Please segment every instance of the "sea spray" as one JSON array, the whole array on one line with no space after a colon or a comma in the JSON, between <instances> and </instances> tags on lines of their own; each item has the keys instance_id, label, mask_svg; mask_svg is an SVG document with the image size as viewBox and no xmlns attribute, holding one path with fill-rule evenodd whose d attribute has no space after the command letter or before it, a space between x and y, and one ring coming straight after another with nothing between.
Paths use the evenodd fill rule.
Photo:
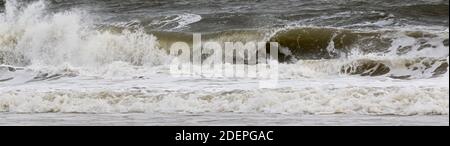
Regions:
<instances>
[{"instance_id":1,"label":"sea spray","mask_svg":"<svg viewBox=\"0 0 450 146\"><path fill-rule=\"evenodd\" d=\"M0 74L0 112L33 114L38 113L55 113L59 115L67 113L107 113L112 115L120 113L177 114L192 113L196 114L213 113L246 113L266 115L272 113L294 116L302 115L341 114L348 116L359 115L448 115L449 100L448 73L448 22L448 18L416 17L410 19L411 15L428 16L427 12L444 15L434 9L424 12L402 14L396 11L386 10L340 12L327 17L322 14L355 7L344 5L331 5L341 9L331 10L327 7L332 1L318 1L310 1L312 6L323 9L292 11L302 7L302 3L284 3L274 6L272 2L261 10L250 7L225 7L210 15L211 10L194 7L188 9L193 19L186 23L176 17L186 13L186 9L172 8L176 12L168 11L174 4L164 5L169 7L154 6L152 2L132 3L116 0L106 1L99 6L92 2L93 7L82 7L84 0L67 2L43 1L24 3L8 0L5 9L0 15L0 63L2 67ZM192 32L203 32L205 41L222 42L275 41L280 43L279 83L275 88L261 89L257 84L259 80L243 78L174 77L169 72L170 57L166 50L173 42L192 40ZM411 2L406 6L389 4L398 2L389 1L388 5L377 3L370 6L400 10L409 9L420 2ZM163 22L158 19L172 20L170 24L156 30L147 22ZM426 8L446 8L432 4L421 5ZM121 22L133 25L114 26ZM291 22L299 24L294 26L284 25ZM254 5L263 6L268 3L263 2ZM73 10L68 7L73 6L80 10ZM104 19L96 20L91 17L100 17ZM267 10L278 13L267 14ZM192 6L200 1L192 1ZM214 119L224 118L215 115Z\"/></svg>"},{"instance_id":2,"label":"sea spray","mask_svg":"<svg viewBox=\"0 0 450 146\"><path fill-rule=\"evenodd\" d=\"M125 30L120 33L115 33L107 31L99 31L89 24L84 21L90 16L82 15L75 11L68 11L56 13L46 12L46 2L40 1L24 6L20 6L13 2L8 1L6 14L1 19L6 21L0 21L0 56L3 64L7 64L21 66L35 65L50 66L57 66L65 63L80 67L99 66L111 63L117 61L127 62L131 65L136 65L140 66L145 65L151 66L164 64L167 58L167 53L158 48L157 38L140 30Z\"/></svg>"}]
</instances>

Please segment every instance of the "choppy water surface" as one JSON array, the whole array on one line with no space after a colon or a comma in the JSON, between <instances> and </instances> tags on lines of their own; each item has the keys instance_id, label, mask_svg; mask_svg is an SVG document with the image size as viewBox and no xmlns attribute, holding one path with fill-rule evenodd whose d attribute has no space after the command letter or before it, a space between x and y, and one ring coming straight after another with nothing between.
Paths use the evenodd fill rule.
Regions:
<instances>
[{"instance_id":1,"label":"choppy water surface","mask_svg":"<svg viewBox=\"0 0 450 146\"><path fill-rule=\"evenodd\" d=\"M249 1L231 0L217 1L201 0L43 0L0 0L0 83L0 125L7 125L448 125L449 103L448 46L449 36L448 31L449 17L448 0L280 0L276 1L266 0ZM172 58L167 52L170 45L178 41L192 42L192 33L202 33L203 41L230 42L239 41L278 42L280 46L279 84L275 88L259 89L259 80L236 78L178 78L171 75L169 69Z\"/></svg>"}]
</instances>

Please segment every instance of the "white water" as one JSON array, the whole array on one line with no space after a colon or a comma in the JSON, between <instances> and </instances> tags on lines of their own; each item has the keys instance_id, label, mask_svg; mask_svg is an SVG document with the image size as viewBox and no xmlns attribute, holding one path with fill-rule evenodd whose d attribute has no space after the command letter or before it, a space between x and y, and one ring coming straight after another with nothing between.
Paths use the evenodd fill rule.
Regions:
<instances>
[{"instance_id":1,"label":"white water","mask_svg":"<svg viewBox=\"0 0 450 146\"><path fill-rule=\"evenodd\" d=\"M89 15L82 18L82 12L74 12L70 11L61 13L49 14L45 11L46 6L44 1L39 1L19 10L15 10L18 6L10 0L6 4L7 9L5 16L1 17L0 28L1 37L0 38L0 46L3 51L11 53L1 57L6 57L6 63L13 64L24 64L24 62L30 62L32 66L57 66L63 64L69 64L75 66L84 66L95 67L119 61L125 62L134 65L147 65L151 66L156 65L163 64L167 55L162 51L157 48L158 44L154 36L146 34L141 30L133 31L125 31L121 33L102 32L90 29L88 22L83 20L89 19Z\"/></svg>"},{"instance_id":2,"label":"white water","mask_svg":"<svg viewBox=\"0 0 450 146\"><path fill-rule=\"evenodd\" d=\"M49 13L45 11L46 4L42 1L21 8L12 0L6 2L6 12L0 15L0 54L6 60L3 64L25 67L14 72L8 71L4 65L0 69L0 80L11 78L11 80L0 82L0 112L7 113L184 113L234 113L318 115L327 114L372 115L449 115L449 98L448 73L432 79L431 71L419 72L412 72L398 65L413 58L424 57L448 57L448 47L441 46L434 52L413 52L401 57L392 54L380 55L355 53L350 59L326 60L302 60L294 64L280 64L280 79L278 87L273 89L258 89L259 80L221 78L215 79L193 78L174 78L169 73L168 64L172 58L159 48L157 38L139 29L120 33L96 30L89 26L89 15L76 11L70 11L58 13ZM403 75L413 75L414 80L396 80L384 76L376 77L365 77L341 75L341 66L360 59L380 60L395 69L390 74ZM413 45L415 40L396 40L393 44L393 50L398 45ZM190 22L180 18L183 27L198 20ZM44 73L49 74L42 78L34 78ZM434 64L433 69L441 64ZM45 78L55 74L53 78Z\"/></svg>"}]
</instances>

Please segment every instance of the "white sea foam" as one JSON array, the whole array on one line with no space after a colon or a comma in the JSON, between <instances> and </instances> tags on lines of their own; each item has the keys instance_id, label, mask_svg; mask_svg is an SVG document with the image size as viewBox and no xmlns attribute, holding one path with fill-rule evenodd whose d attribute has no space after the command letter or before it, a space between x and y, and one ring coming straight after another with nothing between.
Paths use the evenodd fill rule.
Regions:
<instances>
[{"instance_id":1,"label":"white sea foam","mask_svg":"<svg viewBox=\"0 0 450 146\"><path fill-rule=\"evenodd\" d=\"M68 64L78 67L86 67L84 66L97 67L117 61L125 62L134 65L143 65L151 66L163 64L167 61L168 57L165 51L158 49L158 44L157 40L154 36L147 34L142 30L126 30L121 33L116 33L105 31L101 31L93 30L84 20L89 16L83 16L79 13L70 11L58 13L50 13L46 12L46 6L44 1L40 1L26 6L20 7L20 12L15 4L8 1L6 15L0 18L7 21L0 21L0 50L2 53L0 57L5 59L4 63L14 65L53 66L57 66L61 64Z\"/></svg>"},{"instance_id":2,"label":"white sea foam","mask_svg":"<svg viewBox=\"0 0 450 146\"><path fill-rule=\"evenodd\" d=\"M419 50L419 40L405 35L403 31L392 33L394 40L388 53L364 53L356 51L352 54L342 58L323 60L299 60L294 64L280 64L280 86L275 89L259 89L257 85L258 80L228 78L208 79L196 78L184 79L174 78L169 75L168 64L171 58L165 51L158 48L158 39L141 29L125 30L119 33L115 32L95 30L89 23L89 15L83 12L71 11L52 13L46 11L46 2L40 1L26 6L17 4L12 0L6 2L6 11L0 15L0 60L14 68L25 67L15 71L0 69L0 112L25 113L45 112L84 113L184 112L200 113L205 112L281 113L304 114L344 114L383 115L387 114L398 115L431 115L435 114L448 115L449 101L448 72L438 76L433 75L433 71L448 60L448 46L443 46L442 41L448 37L448 29L436 37L423 38L432 48ZM382 63L391 68L390 73L380 77L363 77L346 75L341 72L343 66L360 60L371 60ZM190 14L176 16L168 21L177 25L173 28L180 29L201 20L201 16ZM400 46L412 46L412 51L402 55L396 53ZM427 67L423 63L431 59L440 60L442 57L447 59ZM412 75L411 80L398 80L387 77L392 76ZM415 70L409 69L404 65L412 63L421 69ZM336 51L333 45L329 45L328 51Z\"/></svg>"},{"instance_id":3,"label":"white sea foam","mask_svg":"<svg viewBox=\"0 0 450 146\"><path fill-rule=\"evenodd\" d=\"M164 19L152 21L149 25L153 27L156 27L160 29L175 30L177 30L185 28L189 25L200 21L202 20L202 17L201 16L196 14L184 13L185 14L180 14L165 16Z\"/></svg>"},{"instance_id":4,"label":"white sea foam","mask_svg":"<svg viewBox=\"0 0 450 146\"><path fill-rule=\"evenodd\" d=\"M207 112L229 112L252 113L278 113L301 114L352 114L375 115L417 115L415 114L425 115L448 114L449 108L448 87L365 87L350 86L343 88L314 87L299 89L284 88L273 90L236 90L215 92L199 91L170 91L160 92L142 89L138 89L125 91L117 90L76 91L70 90L40 92L30 90L26 92L20 92L14 91L0 93L0 111L5 112L26 113L43 112L84 113L110 113L161 112L165 113L178 112L200 113Z\"/></svg>"}]
</instances>

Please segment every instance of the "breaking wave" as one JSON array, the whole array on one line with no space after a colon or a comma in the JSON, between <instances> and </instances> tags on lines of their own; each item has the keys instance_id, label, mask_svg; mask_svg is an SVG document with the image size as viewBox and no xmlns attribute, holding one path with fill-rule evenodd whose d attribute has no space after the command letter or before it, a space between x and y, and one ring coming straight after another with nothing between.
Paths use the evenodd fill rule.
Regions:
<instances>
[{"instance_id":1,"label":"breaking wave","mask_svg":"<svg viewBox=\"0 0 450 146\"><path fill-rule=\"evenodd\" d=\"M62 64L70 64L74 66L99 66L118 61L126 62L132 65L148 65L150 66L164 64L167 59L166 52L158 48L157 38L152 35L146 33L142 30L125 30L119 33L95 30L84 17L83 12L69 11L58 13L52 13L46 12L46 3L41 1L28 5L22 6L14 1L8 1L6 4L6 12L0 16L0 64L5 64L17 66L42 65L43 66L56 66Z\"/></svg>"},{"instance_id":2,"label":"breaking wave","mask_svg":"<svg viewBox=\"0 0 450 146\"><path fill-rule=\"evenodd\" d=\"M374 30L346 29L318 27L291 27L282 29L266 30L233 30L217 32L211 32L203 34L203 41L234 42L263 41L279 42L281 48L280 61L291 65L291 71L295 71L295 66L301 65L308 70L312 70L319 74L340 74L368 76L384 76L401 79L437 77L447 73L448 63L448 30L416 29L396 29ZM5 12L0 15L0 64L33 68L40 67L44 68L55 67L61 70L68 65L73 68L82 67L98 68L118 62L123 62L132 66L150 66L167 65L171 58L167 53L168 48L172 43L180 41L192 43L192 33L161 31L152 31L139 27L123 26L121 30L100 28L89 23L89 16L82 11L46 12L46 2L40 1L27 5L20 4L15 1L7 1ZM177 24L169 29L176 29L201 20L201 16L190 14L184 14L168 18L162 26L171 25L172 21ZM330 68L325 72L315 69L320 67L318 62L326 63ZM293 74L302 74L301 71Z\"/></svg>"},{"instance_id":3,"label":"breaking wave","mask_svg":"<svg viewBox=\"0 0 450 146\"><path fill-rule=\"evenodd\" d=\"M248 89L231 90L222 86L235 86L237 79L206 83L211 90L194 90L192 85L200 85L196 79L178 80L173 78L157 80L168 75L168 65L172 58L168 55L167 50L172 43L180 41L192 43L192 32L179 32L190 25L203 20L201 15L187 13L160 17L158 21L143 22L133 21L100 26L93 24L88 12L77 10L68 10L61 12L47 11L47 1L40 1L29 4L23 4L13 0L6 0L4 12L0 14L0 112L33 113L59 112L66 113L122 113L145 112L215 112L331 114L404 115L448 115L449 92L448 85L443 86L441 82L448 82L449 50L449 39L448 28L420 27L406 27L375 29L367 29L305 26L285 27L262 29L238 29L203 33L203 42L213 41L222 42L246 42L250 41L267 42L278 42L280 46L280 79L290 85L302 81L309 86L311 80L324 79L319 86L271 89ZM381 86L373 86L353 85L353 77L371 82L380 82ZM186 82L190 83L187 91L180 88L170 88ZM429 6L402 7L399 11L405 11ZM438 6L430 7L447 10L447 14L438 12L438 15L448 15L448 9ZM133 88L140 83L150 89ZM421 14L437 12L424 10ZM144 82L124 83L131 80ZM422 81L432 82L422 86ZM434 86L434 81L439 81L438 85ZM342 79L351 81L341 83Z\"/></svg>"}]
</instances>

